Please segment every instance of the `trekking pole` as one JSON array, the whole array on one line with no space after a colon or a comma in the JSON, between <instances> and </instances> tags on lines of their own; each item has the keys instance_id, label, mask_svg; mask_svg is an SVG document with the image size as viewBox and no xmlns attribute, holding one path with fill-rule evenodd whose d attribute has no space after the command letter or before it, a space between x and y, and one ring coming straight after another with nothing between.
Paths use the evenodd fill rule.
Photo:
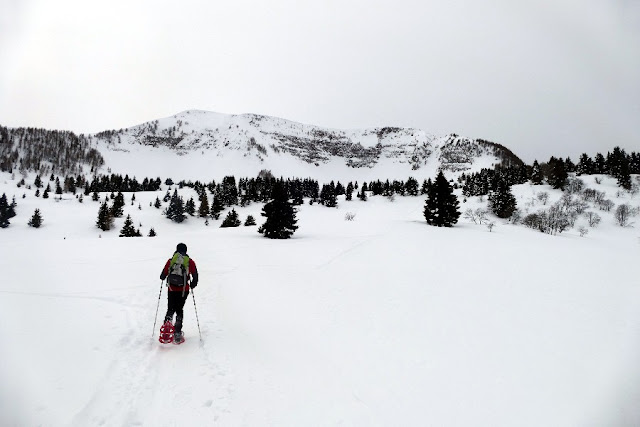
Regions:
<instances>
[{"instance_id":1,"label":"trekking pole","mask_svg":"<svg viewBox=\"0 0 640 427\"><path fill-rule=\"evenodd\" d=\"M199 333L200 337L200 341L201 343L203 342L199 322L197 311L197 309L195 299L194 290L192 289L191 291L194 304L194 306L196 317Z\"/></svg>"},{"instance_id":2,"label":"trekking pole","mask_svg":"<svg viewBox=\"0 0 640 427\"><path fill-rule=\"evenodd\" d=\"M163 284L163 280L161 280L160 290L159 295L157 308L156 313L154 320L154 324L152 334L151 340L153 338L155 331L157 320L157 315L158 313L161 296Z\"/></svg>"}]
</instances>

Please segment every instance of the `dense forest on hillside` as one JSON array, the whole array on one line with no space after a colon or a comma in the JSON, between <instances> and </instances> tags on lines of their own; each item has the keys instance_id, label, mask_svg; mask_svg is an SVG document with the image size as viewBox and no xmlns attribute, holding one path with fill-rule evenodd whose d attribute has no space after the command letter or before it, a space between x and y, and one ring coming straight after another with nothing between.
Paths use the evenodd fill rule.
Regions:
<instances>
[{"instance_id":1,"label":"dense forest on hillside","mask_svg":"<svg viewBox=\"0 0 640 427\"><path fill-rule=\"evenodd\" d=\"M101 154L91 146L89 139L83 135L77 136L73 132L63 131L53 131L35 128L8 128L0 126L0 171L9 172L16 170L24 172L33 171L43 175L54 173L61 175L73 175L82 173L84 168L94 171L105 163Z\"/></svg>"}]
</instances>

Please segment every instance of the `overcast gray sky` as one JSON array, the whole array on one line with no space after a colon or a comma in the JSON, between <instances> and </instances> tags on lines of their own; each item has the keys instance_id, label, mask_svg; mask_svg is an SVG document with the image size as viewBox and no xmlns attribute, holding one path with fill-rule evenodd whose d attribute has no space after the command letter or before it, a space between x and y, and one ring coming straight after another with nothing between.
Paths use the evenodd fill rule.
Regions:
<instances>
[{"instance_id":1,"label":"overcast gray sky","mask_svg":"<svg viewBox=\"0 0 640 427\"><path fill-rule=\"evenodd\" d=\"M437 134L452 132L502 143L530 163L533 159L546 160L552 155L576 158L581 153L607 152L617 144L629 151L640 151L640 0L442 0L430 1L330 0L307 2L296 0L260 1L174 1L0 0L0 124L7 126L32 126L70 130L80 133L123 128L193 108L228 113L260 113L333 128L356 128L382 126L411 126Z\"/></svg>"}]
</instances>

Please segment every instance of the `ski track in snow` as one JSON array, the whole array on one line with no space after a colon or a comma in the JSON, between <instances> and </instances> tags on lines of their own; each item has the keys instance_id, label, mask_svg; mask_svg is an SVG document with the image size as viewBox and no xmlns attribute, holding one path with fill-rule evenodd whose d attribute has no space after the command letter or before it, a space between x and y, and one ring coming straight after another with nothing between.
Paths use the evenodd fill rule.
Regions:
<instances>
[{"instance_id":1,"label":"ski track in snow","mask_svg":"<svg viewBox=\"0 0 640 427\"><path fill-rule=\"evenodd\" d=\"M212 348L205 343L200 343L198 335L187 336L187 341L180 345L158 343L158 331L154 331L153 339L143 335L148 319L148 310L135 310L127 306L126 324L129 331L135 331L131 337L124 336L117 341L118 350L93 394L82 409L73 417L72 426L109 425L179 425L187 417L196 416L215 421L219 414L224 412L229 399L229 393L225 386L226 370L220 368L210 355ZM162 300L158 317L160 322L164 314ZM206 389L208 394L200 395ZM185 304L185 311L190 308ZM193 404L201 401L201 405Z\"/></svg>"}]
</instances>

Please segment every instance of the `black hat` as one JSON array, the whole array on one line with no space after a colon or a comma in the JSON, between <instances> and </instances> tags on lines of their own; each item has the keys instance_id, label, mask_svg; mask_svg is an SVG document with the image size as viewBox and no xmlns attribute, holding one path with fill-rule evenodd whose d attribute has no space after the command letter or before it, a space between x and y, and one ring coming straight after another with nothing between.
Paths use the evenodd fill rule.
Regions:
<instances>
[{"instance_id":1,"label":"black hat","mask_svg":"<svg viewBox=\"0 0 640 427\"><path fill-rule=\"evenodd\" d=\"M177 246L176 251L181 254L184 255L187 253L187 248L186 244L182 243L179 243Z\"/></svg>"}]
</instances>

